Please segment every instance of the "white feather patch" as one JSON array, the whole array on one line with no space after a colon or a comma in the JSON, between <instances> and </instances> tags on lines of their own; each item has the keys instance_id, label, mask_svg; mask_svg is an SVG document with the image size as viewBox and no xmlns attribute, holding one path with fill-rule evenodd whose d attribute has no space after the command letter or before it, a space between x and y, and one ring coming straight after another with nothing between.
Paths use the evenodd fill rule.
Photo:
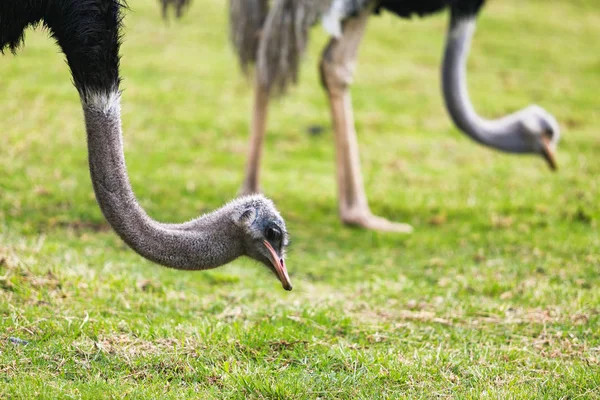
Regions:
<instances>
[{"instance_id":1,"label":"white feather patch","mask_svg":"<svg viewBox=\"0 0 600 400\"><path fill-rule=\"evenodd\" d=\"M111 113L115 111L120 111L120 93L118 92L104 93L106 92L97 92L88 94L86 100L84 100L84 106L94 109L99 110L105 114Z\"/></svg>"},{"instance_id":2,"label":"white feather patch","mask_svg":"<svg viewBox=\"0 0 600 400\"><path fill-rule=\"evenodd\" d=\"M474 17L470 17L461 19L456 23L455 23L450 32L451 39L455 39L467 35L472 36L473 32L476 27L476 22Z\"/></svg>"},{"instance_id":3,"label":"white feather patch","mask_svg":"<svg viewBox=\"0 0 600 400\"><path fill-rule=\"evenodd\" d=\"M331 6L327 12L322 16L322 25L325 31L335 38L340 38L342 35L342 28L341 23L344 16L344 0L334 0Z\"/></svg>"}]
</instances>

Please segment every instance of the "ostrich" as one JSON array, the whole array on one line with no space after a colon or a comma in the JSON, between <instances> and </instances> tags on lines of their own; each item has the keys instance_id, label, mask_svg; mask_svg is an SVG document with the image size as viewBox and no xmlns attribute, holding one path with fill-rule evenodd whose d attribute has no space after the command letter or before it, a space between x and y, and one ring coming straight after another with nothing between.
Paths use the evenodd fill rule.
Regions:
<instances>
[{"instance_id":1,"label":"ostrich","mask_svg":"<svg viewBox=\"0 0 600 400\"><path fill-rule=\"evenodd\" d=\"M164 19L166 19L168 15L168 9L171 4L175 9L175 14L177 18L180 18L182 15L185 7L189 5L190 1L191 0L163 0L162 3L162 14Z\"/></svg>"},{"instance_id":2,"label":"ostrich","mask_svg":"<svg viewBox=\"0 0 600 400\"><path fill-rule=\"evenodd\" d=\"M447 110L458 128L476 142L504 152L537 154L544 157L551 169L556 169L554 154L560 135L559 127L554 117L540 107L533 105L503 118L488 120L478 115L469 98L466 79L466 64L476 19L485 0L273 0L271 9L268 0L230 0L230 35L243 71L249 73L251 65L256 64L254 102L249 153L242 193L255 193L259 191L259 169L269 101L271 96L283 93L288 85L297 81L299 61L306 47L309 28L319 19L332 37L324 50L320 62L321 82L328 95L335 138L339 214L344 223L371 229L387 231L409 232L413 229L407 224L394 223L372 214L369 207L360 170L359 153L349 89L360 43L370 16L383 10L388 10L403 18L428 15L450 8L450 18L442 70L442 90Z\"/></svg>"},{"instance_id":3,"label":"ostrich","mask_svg":"<svg viewBox=\"0 0 600 400\"><path fill-rule=\"evenodd\" d=\"M291 290L292 286L284 261L288 238L284 221L271 201L260 195L248 196L237 199L217 210L185 223L177 224L166 224L155 221L138 204L129 181L124 157L120 116L119 65L120 32L124 5L123 0L3 0L0 4L0 51L11 50L14 54L23 41L25 28L41 22L47 27L65 55L80 97L86 126L90 173L97 201L106 219L122 240L143 257L163 266L184 270L203 270L219 267L241 256L247 256L263 264L277 276L285 290Z\"/></svg>"}]
</instances>

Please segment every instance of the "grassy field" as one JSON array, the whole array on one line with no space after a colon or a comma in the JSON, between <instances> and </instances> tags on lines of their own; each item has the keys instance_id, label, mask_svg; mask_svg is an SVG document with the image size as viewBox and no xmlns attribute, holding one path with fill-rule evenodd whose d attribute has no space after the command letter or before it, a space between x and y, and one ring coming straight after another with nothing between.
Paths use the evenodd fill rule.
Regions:
<instances>
[{"instance_id":1,"label":"grassy field","mask_svg":"<svg viewBox=\"0 0 600 400\"><path fill-rule=\"evenodd\" d=\"M319 398L361 399L411 397L510 398L600 398L600 106L600 14L595 0L492 0L481 17L469 66L471 96L482 114L495 117L536 102L555 114L565 132L559 150L560 172L549 173L541 158L503 155L474 144L451 125L440 96L439 68L446 16L408 23L387 15L372 19L353 90L365 180L373 212L415 225L411 236L367 232L341 226L337 215L333 144L326 99L317 82L316 64L325 36L315 28L300 87L272 108L267 141L263 187L287 220L294 244L287 262L295 289L289 294L266 269L244 259L216 271L188 273L164 269L143 260L126 247L110 229L95 202L87 168L85 136L79 100L60 52L43 30L30 31L20 55L0 57L0 142L0 398ZM164 26L154 1L130 0L122 62L124 140L132 184L143 206L158 220L182 221L219 206L234 196L243 177L251 95L227 42L224 1L197 0L183 21ZM326 127L322 135L310 136L306 128L315 125Z\"/></svg>"}]
</instances>

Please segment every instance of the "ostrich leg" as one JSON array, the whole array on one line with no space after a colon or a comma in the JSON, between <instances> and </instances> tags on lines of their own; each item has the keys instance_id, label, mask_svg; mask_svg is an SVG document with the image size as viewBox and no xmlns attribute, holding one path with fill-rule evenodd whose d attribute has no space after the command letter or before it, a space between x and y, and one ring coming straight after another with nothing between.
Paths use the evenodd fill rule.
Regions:
<instances>
[{"instance_id":1,"label":"ostrich leg","mask_svg":"<svg viewBox=\"0 0 600 400\"><path fill-rule=\"evenodd\" d=\"M162 15L163 19L167 20L168 10L169 1L165 0L163 1L162 2Z\"/></svg>"},{"instance_id":2,"label":"ostrich leg","mask_svg":"<svg viewBox=\"0 0 600 400\"><path fill-rule=\"evenodd\" d=\"M338 186L338 204L340 216L344 223L374 230L407 233L413 232L410 225L392 222L372 214L369 208L361 173L357 137L355 129L349 86L351 83L359 45L364 33L371 9L369 8L360 13L357 17L349 19L344 23L342 36L338 38L332 38L323 53L320 66L322 83L328 93L335 137L337 178Z\"/></svg>"},{"instance_id":3,"label":"ostrich leg","mask_svg":"<svg viewBox=\"0 0 600 400\"><path fill-rule=\"evenodd\" d=\"M267 88L259 82L257 77L255 88L255 95L253 109L250 144L249 149L248 160L246 168L244 181L240 190L240 194L244 195L256 193L260 192L259 183L260 163L262 154L262 150L266 125L269 100L269 92Z\"/></svg>"},{"instance_id":4,"label":"ostrich leg","mask_svg":"<svg viewBox=\"0 0 600 400\"><path fill-rule=\"evenodd\" d=\"M179 20L182 16L183 12L183 8L185 5L185 4L184 0L178 0L176 6L176 16Z\"/></svg>"}]
</instances>

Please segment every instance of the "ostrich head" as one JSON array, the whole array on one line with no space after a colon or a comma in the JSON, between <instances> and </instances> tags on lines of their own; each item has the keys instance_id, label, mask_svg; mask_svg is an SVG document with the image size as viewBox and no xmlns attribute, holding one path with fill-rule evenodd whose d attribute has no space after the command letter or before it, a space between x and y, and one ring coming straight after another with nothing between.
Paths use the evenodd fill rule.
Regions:
<instances>
[{"instance_id":1,"label":"ostrich head","mask_svg":"<svg viewBox=\"0 0 600 400\"><path fill-rule=\"evenodd\" d=\"M447 109L458 128L478 142L499 150L514 153L538 154L542 156L553 170L557 168L554 154L560 137L560 130L556 119L544 109L536 105L532 105L502 118L490 120L478 115L470 100L467 85L466 74L466 65L472 37L475 30L475 15L462 15L460 8L452 8L451 20L444 57L444 63L442 72L444 97Z\"/></svg>"},{"instance_id":2,"label":"ostrich head","mask_svg":"<svg viewBox=\"0 0 600 400\"><path fill-rule=\"evenodd\" d=\"M541 107L536 105L532 105L521 111L520 126L524 139L532 148L533 152L542 155L552 170L556 170L557 166L555 158L555 153L558 142L560 139L560 128L555 118L549 113Z\"/></svg>"},{"instance_id":3,"label":"ostrich head","mask_svg":"<svg viewBox=\"0 0 600 400\"><path fill-rule=\"evenodd\" d=\"M285 252L289 243L289 239L284 220L275 207L272 201L260 195L254 195L241 198L235 201L234 221L241 230L244 249L247 256L260 262L272 271L281 282L284 289L292 291L292 285L284 262Z\"/></svg>"}]
</instances>

